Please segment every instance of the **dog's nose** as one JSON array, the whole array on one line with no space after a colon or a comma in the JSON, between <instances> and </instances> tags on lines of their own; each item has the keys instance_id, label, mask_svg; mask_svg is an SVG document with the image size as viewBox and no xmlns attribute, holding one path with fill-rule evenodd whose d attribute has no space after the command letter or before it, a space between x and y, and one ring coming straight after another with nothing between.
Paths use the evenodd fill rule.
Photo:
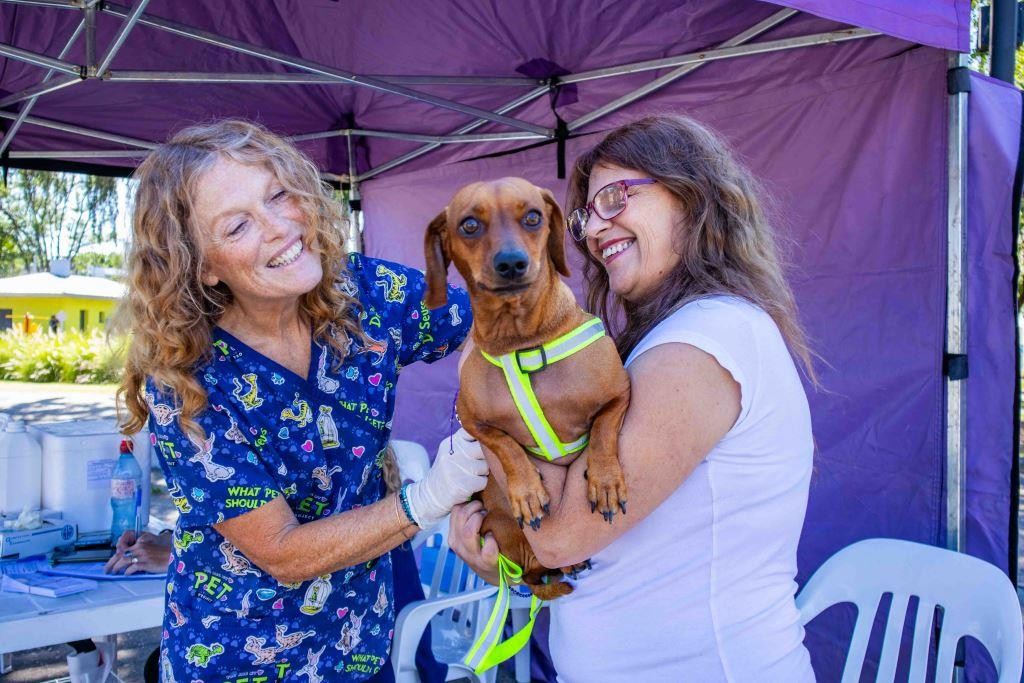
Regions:
<instances>
[{"instance_id":1,"label":"dog's nose","mask_svg":"<svg viewBox=\"0 0 1024 683\"><path fill-rule=\"evenodd\" d=\"M520 250L504 250L498 252L493 259L493 265L495 270L499 276L507 280L511 280L522 277L526 272L529 266L529 258L526 253Z\"/></svg>"}]
</instances>

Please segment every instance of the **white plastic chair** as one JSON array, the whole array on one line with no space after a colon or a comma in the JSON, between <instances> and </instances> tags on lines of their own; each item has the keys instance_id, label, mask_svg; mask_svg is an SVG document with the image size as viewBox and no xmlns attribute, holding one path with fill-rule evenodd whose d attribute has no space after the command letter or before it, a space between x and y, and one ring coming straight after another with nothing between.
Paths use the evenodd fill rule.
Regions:
<instances>
[{"instance_id":1,"label":"white plastic chair","mask_svg":"<svg viewBox=\"0 0 1024 683\"><path fill-rule=\"evenodd\" d=\"M495 683L497 668L492 668L479 677L461 662L489 618L497 588L486 583L452 552L448 545L448 517L427 535L425 547L436 548L437 554L430 585L424 587L425 600L407 604L397 616L391 659L394 667L397 683L420 683L415 664L415 652L428 622L432 629L432 649L436 659L449 665L447 680L466 678L484 683ZM518 631L528 622L531 599L513 596L510 613L513 631ZM529 647L524 647L514 658L516 681L530 681L531 661Z\"/></svg>"},{"instance_id":2,"label":"white plastic chair","mask_svg":"<svg viewBox=\"0 0 1024 683\"><path fill-rule=\"evenodd\" d=\"M1014 586L997 567L977 558L943 549L902 540L877 538L860 541L837 552L816 571L795 600L805 625L829 606L847 602L855 603L858 613L842 677L842 683L856 683L860 678L873 622L884 593L893 595L883 640L876 681L894 681L905 617L910 597L917 596L919 600L915 623L908 680L912 683L925 680L935 607L942 608L943 614L938 645L935 681L952 680L957 644L962 637L970 636L981 642L992 656L1001 683L1019 683L1024 663L1024 633L1020 606Z\"/></svg>"},{"instance_id":3,"label":"white plastic chair","mask_svg":"<svg viewBox=\"0 0 1024 683\"><path fill-rule=\"evenodd\" d=\"M465 677L490 683L496 679L496 668L479 677L461 663L461 659L470 648L489 617L497 589L483 581L451 551L448 545L448 517L434 529L418 533L411 541L413 548L424 546L437 553L430 585L423 585L425 600L408 604L397 617L391 658L398 683L420 683L415 664L415 652L428 622L432 626L432 648L437 659L449 665L448 681ZM428 452L417 442L392 439L391 444L403 482L419 481L430 468ZM510 613L513 630L517 631L527 624L531 600L513 596ZM515 681L530 682L531 658L527 646L514 657Z\"/></svg>"},{"instance_id":4,"label":"white plastic chair","mask_svg":"<svg viewBox=\"0 0 1024 683\"><path fill-rule=\"evenodd\" d=\"M495 681L495 670L488 671L481 679L461 663L461 658L469 649L478 632L486 621L498 587L488 585L449 549L447 539L449 523L447 517L437 528L428 534L424 546L436 549L437 553L430 585L425 587L426 599L406 604L397 617L391 658L395 671L396 683L420 683L415 663L415 653L427 625L432 627L432 649L437 660L449 665L448 680L467 677L489 683Z\"/></svg>"}]
</instances>

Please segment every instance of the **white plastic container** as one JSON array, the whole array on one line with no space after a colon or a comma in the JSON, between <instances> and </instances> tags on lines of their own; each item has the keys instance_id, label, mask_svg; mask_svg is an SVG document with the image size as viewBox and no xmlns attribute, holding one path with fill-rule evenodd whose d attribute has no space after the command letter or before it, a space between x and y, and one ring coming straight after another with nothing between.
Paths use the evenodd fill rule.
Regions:
<instances>
[{"instance_id":1,"label":"white plastic container","mask_svg":"<svg viewBox=\"0 0 1024 683\"><path fill-rule=\"evenodd\" d=\"M112 516L110 504L110 478L119 455L121 436L114 419L59 422L36 424L30 427L42 445L42 503L45 508L63 511L64 519L78 525L79 535L102 531L109 532ZM143 473L140 527L145 527L149 520L151 457L151 445L148 430L133 436L135 457Z\"/></svg>"},{"instance_id":2,"label":"white plastic container","mask_svg":"<svg viewBox=\"0 0 1024 683\"><path fill-rule=\"evenodd\" d=\"M41 501L41 455L39 443L26 431L24 423L20 420L11 420L4 431L0 432L0 513L17 515L26 507L30 510L39 510Z\"/></svg>"}]
</instances>

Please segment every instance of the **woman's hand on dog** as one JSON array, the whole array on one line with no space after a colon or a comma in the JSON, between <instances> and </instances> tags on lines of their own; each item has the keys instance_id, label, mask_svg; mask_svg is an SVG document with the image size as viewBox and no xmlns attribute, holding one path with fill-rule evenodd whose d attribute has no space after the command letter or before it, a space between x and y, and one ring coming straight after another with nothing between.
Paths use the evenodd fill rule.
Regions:
<instances>
[{"instance_id":1,"label":"woman's hand on dog","mask_svg":"<svg viewBox=\"0 0 1024 683\"><path fill-rule=\"evenodd\" d=\"M486 513L482 503L476 499L467 503L456 505L451 512L449 536L449 544L452 550L480 576L493 585L499 584L497 567L498 547L492 534L488 533L481 544L480 529Z\"/></svg>"}]
</instances>

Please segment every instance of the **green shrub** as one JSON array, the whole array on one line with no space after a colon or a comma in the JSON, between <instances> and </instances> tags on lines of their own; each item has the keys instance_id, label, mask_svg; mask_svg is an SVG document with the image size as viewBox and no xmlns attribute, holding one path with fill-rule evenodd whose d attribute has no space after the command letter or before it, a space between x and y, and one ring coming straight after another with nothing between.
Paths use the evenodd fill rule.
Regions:
<instances>
[{"instance_id":1,"label":"green shrub","mask_svg":"<svg viewBox=\"0 0 1024 683\"><path fill-rule=\"evenodd\" d=\"M8 330L0 334L0 379L20 381L45 382L70 382L83 384L119 382L123 364L122 352L124 339L120 337L110 337L98 330L84 332L73 330L57 335L47 333L25 334L18 330Z\"/></svg>"}]
</instances>

